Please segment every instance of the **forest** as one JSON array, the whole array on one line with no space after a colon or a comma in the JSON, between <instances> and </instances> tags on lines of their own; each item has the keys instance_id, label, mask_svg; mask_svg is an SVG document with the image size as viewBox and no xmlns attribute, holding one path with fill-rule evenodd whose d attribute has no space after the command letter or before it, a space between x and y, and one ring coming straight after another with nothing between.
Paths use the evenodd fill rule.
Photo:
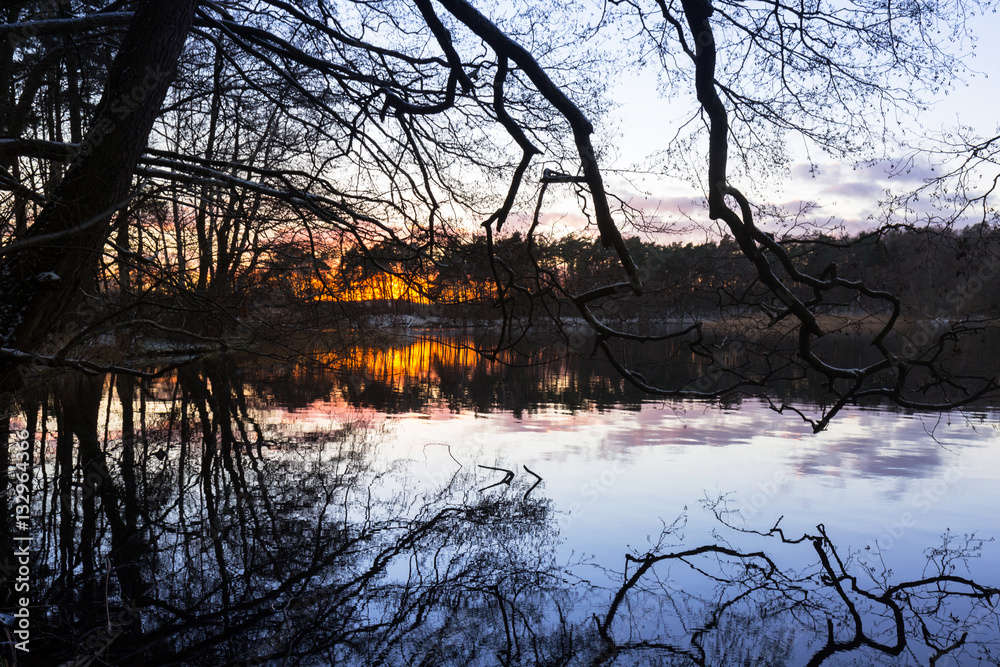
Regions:
<instances>
[{"instance_id":1,"label":"forest","mask_svg":"<svg viewBox=\"0 0 1000 667\"><path fill-rule=\"evenodd\" d=\"M7 433L1 453L3 574L10 580L15 539L34 539L30 607L52 664L325 664L726 664L736 653L754 662L830 664L858 649L924 663L951 655L996 661L994 585L955 572L983 550L982 524L927 551L925 575L893 580L891 566L834 541L820 519L801 530L740 524L721 494L698 504L735 541L675 542L685 521L644 527L649 547L599 568L610 577L601 585L554 561L569 499L544 496L561 481L548 460L460 450L459 417L471 414L500 430L508 415L528 434L531 418L598 433L622 413L641 421L654 400L679 419L717 407L740 431L764 412L815 437L874 415L901 433L929 413L949 427L963 420L986 442L1000 395L1000 209L1000 124L935 123L932 106L969 86L995 108L996 86L971 56L989 45L998 5L993 1L584 0L26 0L0 4L0 406ZM459 468L424 496L405 456L380 471L383 441L424 454L438 446ZM944 469L936 450L875 455L879 475L909 480ZM863 215L817 202L805 185L864 192ZM702 559L703 595L653 572ZM643 626L644 612L682 597L679 639L666 641L677 625ZM398 421L421 433L416 415L448 423L416 445L390 433ZM790 571L770 549L809 551L814 569ZM4 647L15 647L16 596L4 589ZM620 438L632 457L654 437L638 430ZM625 464L595 455L605 479L617 479ZM837 182L835 163L873 183ZM646 123L618 121L638 109Z\"/></svg>"},{"instance_id":2,"label":"forest","mask_svg":"<svg viewBox=\"0 0 1000 667\"><path fill-rule=\"evenodd\" d=\"M790 364L830 378L834 405L877 394L903 405L959 406L997 391L993 377L950 378L949 360L962 339L981 340L997 312L994 291L982 288L995 276L997 215L992 201L997 140L959 127L920 153L945 165L911 189L890 193L868 232L828 229L808 205L793 212L735 184L768 178L790 160L787 143L793 134L831 155L871 160L908 147L877 144L890 116L878 107L909 115L969 69L954 45L971 42L972 17L989 5L967 4L964 21L951 21L951 7L910 13L880 4L811 11L791 7L612 4L601 17L568 6L544 19L541 8L512 6L490 17L464 1L328 5L324 3L80 3L50 0L4 7L0 157L3 178L2 363L7 384L40 366L151 372L106 352L144 340L200 352L288 339L297 333L358 335L374 311L431 311L442 319L500 323L494 356L535 326L566 336L567 322L583 322L599 349L627 380L656 395L677 392L646 384L622 364L620 344L680 337L693 349L710 344L721 319L749 316L757 333L796 341ZM667 91L696 98L683 129L661 151L668 164L682 154L704 156L690 165L707 213L700 242L668 240L677 220L651 213L607 187L601 169L602 79L626 45L649 45L631 66L656 69ZM817 350L844 330L833 315L865 320L872 362L861 368L837 368ZM585 225L569 234L547 229L547 212L575 209ZM559 16L573 19L576 33L560 34ZM565 45L579 37L592 46L574 51ZM524 40L552 45L533 54ZM913 154L894 168L914 168Z\"/></svg>"}]
</instances>

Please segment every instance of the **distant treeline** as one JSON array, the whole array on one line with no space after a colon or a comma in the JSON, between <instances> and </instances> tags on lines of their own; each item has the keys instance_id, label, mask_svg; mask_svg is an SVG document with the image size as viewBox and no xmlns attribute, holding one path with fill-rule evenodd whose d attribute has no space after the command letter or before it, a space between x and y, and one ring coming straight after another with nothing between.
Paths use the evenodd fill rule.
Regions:
<instances>
[{"instance_id":1,"label":"distant treeline","mask_svg":"<svg viewBox=\"0 0 1000 667\"><path fill-rule=\"evenodd\" d=\"M419 304L435 303L489 306L500 290L511 300L528 292L565 298L625 279L616 257L595 240L575 234L553 239L527 240L518 233L494 242L496 263L491 267L484 239L452 244L431 262L393 247L377 247L366 252L348 251L323 271L323 280L313 280L314 289L324 284L345 297L390 305L398 311L411 303L413 313L425 310ZM898 229L887 232L838 237L820 235L810 238L778 240L802 272L824 277L836 275L900 297L905 317L952 319L999 311L1000 291L993 287L1000 272L1000 230L982 224L961 229L945 228ZM632 237L626 241L646 290L642 298L619 295L602 304L609 313L627 316L646 314L705 317L720 312L752 312L780 305L760 286L756 271L729 236L718 242L661 244ZM828 312L859 313L886 306L845 291L843 300L834 299ZM807 302L810 296L808 287L792 288Z\"/></svg>"}]
</instances>

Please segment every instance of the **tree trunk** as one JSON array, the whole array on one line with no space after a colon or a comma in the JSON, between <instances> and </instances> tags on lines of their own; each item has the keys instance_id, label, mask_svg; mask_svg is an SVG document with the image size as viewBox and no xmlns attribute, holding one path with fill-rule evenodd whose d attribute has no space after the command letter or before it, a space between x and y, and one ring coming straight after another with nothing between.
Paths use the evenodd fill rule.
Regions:
<instances>
[{"instance_id":1,"label":"tree trunk","mask_svg":"<svg viewBox=\"0 0 1000 667\"><path fill-rule=\"evenodd\" d=\"M183 45L193 21L197 0L151 0L140 3L122 46L109 73L108 82L92 126L54 195L25 234L0 263L0 349L0 387L9 390L21 384L17 369L25 360L21 352L35 354L48 352L55 341L47 341L47 335L63 311L78 296L80 284L93 269L110 232L111 214L127 200L132 184L132 174L174 76Z\"/></svg>"}]
</instances>

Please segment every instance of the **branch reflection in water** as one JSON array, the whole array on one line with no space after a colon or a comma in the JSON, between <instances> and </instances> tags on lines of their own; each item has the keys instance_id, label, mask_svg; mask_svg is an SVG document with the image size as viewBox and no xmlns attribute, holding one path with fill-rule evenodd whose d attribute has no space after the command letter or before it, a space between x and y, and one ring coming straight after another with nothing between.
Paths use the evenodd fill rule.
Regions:
<instances>
[{"instance_id":1,"label":"branch reflection in water","mask_svg":"<svg viewBox=\"0 0 1000 667\"><path fill-rule=\"evenodd\" d=\"M729 510L724 498L706 505L717 517L719 532L707 542L685 546L683 517L665 529L649 550L630 552L619 565L560 559L559 517L534 471L492 460L453 465L453 474L422 485L416 470L379 452L394 425L361 408L376 381L342 385L356 407L328 417L328 426L268 422L266 409L281 381L260 381L254 370L226 358L184 368L160 381L63 375L22 398L14 419L35 435L33 658L40 664L644 665L821 664L923 664L945 659L996 664L1000 643L996 607L999 591L959 571L982 543L947 536L941 548L929 551L925 576L905 582L852 557L821 524L809 535L788 536L780 528L751 531ZM318 387L283 387L284 391L335 391L338 379L325 377ZM596 566L606 577L588 576Z\"/></svg>"}]
</instances>

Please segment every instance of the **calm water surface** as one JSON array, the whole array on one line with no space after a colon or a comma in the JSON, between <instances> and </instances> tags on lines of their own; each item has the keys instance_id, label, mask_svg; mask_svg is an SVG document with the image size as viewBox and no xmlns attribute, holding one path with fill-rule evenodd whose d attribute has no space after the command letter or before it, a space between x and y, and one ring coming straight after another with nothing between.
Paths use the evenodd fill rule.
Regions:
<instances>
[{"instance_id":1,"label":"calm water surface","mask_svg":"<svg viewBox=\"0 0 1000 667\"><path fill-rule=\"evenodd\" d=\"M761 397L726 403L645 401L594 362L578 361L521 370L487 363L467 351L433 341L407 340L395 345L352 350L338 372L224 360L188 368L154 381L56 379L12 415L11 429L30 427L39 443L44 418L46 447L34 453L33 533L37 642L57 664L95 660L116 664L591 664L929 664L999 664L996 595L988 602L939 594L976 592L969 584L1000 585L1000 545L985 540L1000 534L1000 413L992 407L943 415L909 413L880 406L846 409L819 435L792 413L776 414ZM879 595L890 586L943 574L956 579L900 589L898 620ZM820 550L864 591L840 592L822 572ZM94 485L86 467L100 449L108 473ZM851 611L858 611L868 645L851 646L857 630ZM777 524L790 542L806 534L818 538L789 544L766 532Z\"/></svg>"}]
</instances>

